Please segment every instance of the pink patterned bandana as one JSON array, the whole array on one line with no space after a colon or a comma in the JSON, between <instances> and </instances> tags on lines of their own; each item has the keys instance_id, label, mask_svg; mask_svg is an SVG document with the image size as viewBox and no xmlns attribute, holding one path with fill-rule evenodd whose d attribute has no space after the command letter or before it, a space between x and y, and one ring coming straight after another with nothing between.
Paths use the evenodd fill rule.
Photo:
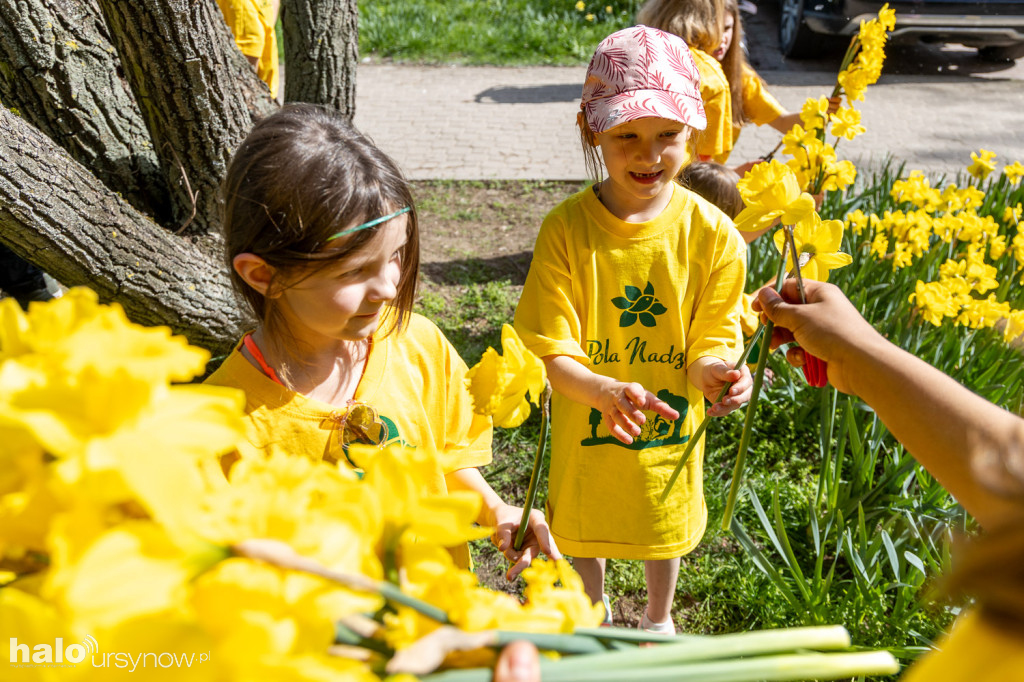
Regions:
<instances>
[{"instance_id":1,"label":"pink patterned bandana","mask_svg":"<svg viewBox=\"0 0 1024 682\"><path fill-rule=\"evenodd\" d=\"M645 26L639 25L615 32L599 44L590 62L582 96L582 107L589 127L595 133L601 133L623 123L645 117L659 117L680 122L699 130L706 129L707 121L700 93L700 77L691 53L683 40L675 35Z\"/></svg>"}]
</instances>

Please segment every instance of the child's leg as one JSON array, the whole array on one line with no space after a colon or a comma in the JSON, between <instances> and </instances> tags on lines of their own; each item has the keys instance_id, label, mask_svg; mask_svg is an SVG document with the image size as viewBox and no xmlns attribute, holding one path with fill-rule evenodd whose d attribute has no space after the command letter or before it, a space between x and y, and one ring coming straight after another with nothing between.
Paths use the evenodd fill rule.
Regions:
<instances>
[{"instance_id":1,"label":"child's leg","mask_svg":"<svg viewBox=\"0 0 1024 682\"><path fill-rule=\"evenodd\" d=\"M646 610L647 618L654 623L662 623L669 620L680 564L680 557L666 560L645 560L645 575L647 583L648 601Z\"/></svg>"},{"instance_id":2,"label":"child's leg","mask_svg":"<svg viewBox=\"0 0 1024 682\"><path fill-rule=\"evenodd\" d=\"M582 579L586 593L591 599L594 604L602 603L604 579L606 564L606 558L589 558L573 557L573 566Z\"/></svg>"}]
</instances>

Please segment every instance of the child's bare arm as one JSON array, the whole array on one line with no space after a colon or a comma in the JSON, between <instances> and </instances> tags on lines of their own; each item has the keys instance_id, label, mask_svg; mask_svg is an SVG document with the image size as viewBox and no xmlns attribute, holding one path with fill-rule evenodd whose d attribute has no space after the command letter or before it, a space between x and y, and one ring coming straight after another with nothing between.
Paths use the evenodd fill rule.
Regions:
<instances>
[{"instance_id":1,"label":"child's bare arm","mask_svg":"<svg viewBox=\"0 0 1024 682\"><path fill-rule=\"evenodd\" d=\"M630 444L641 432L641 425L647 420L641 410L651 410L670 420L679 418L679 413L637 382L625 382L597 374L570 356L554 355L543 357L552 388L571 400L593 407L601 412L605 423L612 435L623 443Z\"/></svg>"},{"instance_id":2,"label":"child's bare arm","mask_svg":"<svg viewBox=\"0 0 1024 682\"><path fill-rule=\"evenodd\" d=\"M520 552L514 549L513 542L522 518L522 508L505 503L487 482L478 468L471 467L457 470L447 475L446 480L451 490L470 490L479 493L483 499L483 505L477 521L480 525L495 528L491 538L492 542L512 564L506 575L507 580L514 580L541 552L553 559L562 558L552 537L543 512L538 509L533 509L528 519L528 527Z\"/></svg>"},{"instance_id":3,"label":"child's bare arm","mask_svg":"<svg viewBox=\"0 0 1024 682\"><path fill-rule=\"evenodd\" d=\"M714 403L708 410L707 414L714 417L726 415L750 400L753 381L745 364L738 371L722 360L712 356L704 356L691 363L687 370L688 379L702 391L708 400ZM721 390L728 382L733 384L720 402L714 402Z\"/></svg>"}]
</instances>

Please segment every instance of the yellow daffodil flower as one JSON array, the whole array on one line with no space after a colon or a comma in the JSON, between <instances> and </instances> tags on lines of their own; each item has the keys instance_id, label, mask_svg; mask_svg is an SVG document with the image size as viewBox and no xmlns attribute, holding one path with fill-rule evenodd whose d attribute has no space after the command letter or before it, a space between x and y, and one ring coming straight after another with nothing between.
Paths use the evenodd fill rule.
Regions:
<instances>
[{"instance_id":1,"label":"yellow daffodil flower","mask_svg":"<svg viewBox=\"0 0 1024 682\"><path fill-rule=\"evenodd\" d=\"M1015 206L1009 206L1005 207L1002 218L1004 222L1018 224L1024 212L1024 205L1020 204L1016 204Z\"/></svg>"},{"instance_id":2,"label":"yellow daffodil flower","mask_svg":"<svg viewBox=\"0 0 1024 682\"><path fill-rule=\"evenodd\" d=\"M954 317L960 308L951 299L950 292L945 283L941 282L928 282L918 281L915 286L915 292L907 299L916 305L920 313L925 320L935 326L941 326L943 318Z\"/></svg>"},{"instance_id":3,"label":"yellow daffodil flower","mask_svg":"<svg viewBox=\"0 0 1024 682\"><path fill-rule=\"evenodd\" d=\"M853 140L856 136L865 132L865 127L861 125L861 113L851 107L841 108L834 113L831 118L831 131L835 136L844 138L848 140Z\"/></svg>"},{"instance_id":4,"label":"yellow daffodil flower","mask_svg":"<svg viewBox=\"0 0 1024 682\"><path fill-rule=\"evenodd\" d=\"M586 4L582 0L578 0L575 5L576 10L581 12L586 8Z\"/></svg>"},{"instance_id":5,"label":"yellow daffodil flower","mask_svg":"<svg viewBox=\"0 0 1024 682\"><path fill-rule=\"evenodd\" d=\"M543 362L527 349L509 324L504 324L502 330L502 356L492 348L488 348L477 365L470 369L467 375L467 384L472 395L475 413L492 416L496 425L505 428L520 426L529 414L530 408L526 397L528 392L530 401L539 406L546 382L546 372Z\"/></svg>"},{"instance_id":6,"label":"yellow daffodil flower","mask_svg":"<svg viewBox=\"0 0 1024 682\"><path fill-rule=\"evenodd\" d=\"M828 115L829 101L827 97L823 96L819 98L808 98L803 105L800 114L800 118L805 129L809 131L816 130L823 128Z\"/></svg>"},{"instance_id":7,"label":"yellow daffodil flower","mask_svg":"<svg viewBox=\"0 0 1024 682\"><path fill-rule=\"evenodd\" d=\"M758 231L769 225L778 218L785 224L796 223L814 211L814 200L808 193L802 192L796 176L785 164L773 159L756 165L744 175L737 185L746 207L736 218L735 222L738 229L742 231Z\"/></svg>"},{"instance_id":8,"label":"yellow daffodil flower","mask_svg":"<svg viewBox=\"0 0 1024 682\"><path fill-rule=\"evenodd\" d=\"M835 220L822 221L815 211L794 225L793 233L797 260L803 263L800 270L803 278L827 282L829 271L852 263L852 257L848 254L839 251L842 245L843 221ZM774 234L774 242L777 249L782 253L785 234L780 230ZM787 270L793 270L795 261L791 253L787 265ZM804 264L805 253L808 260Z\"/></svg>"},{"instance_id":9,"label":"yellow daffodil flower","mask_svg":"<svg viewBox=\"0 0 1024 682\"><path fill-rule=\"evenodd\" d=\"M1011 343L1019 340L1024 333L1024 310L1015 309L1011 311L1006 321L1006 325L1003 331L1003 338L1006 343Z\"/></svg>"},{"instance_id":10,"label":"yellow daffodil flower","mask_svg":"<svg viewBox=\"0 0 1024 682\"><path fill-rule=\"evenodd\" d=\"M1003 173L1009 182L1013 185L1019 184L1022 177L1024 177L1024 165L1020 161L1016 161L1012 164L1006 165L1003 170Z\"/></svg>"},{"instance_id":11,"label":"yellow daffodil flower","mask_svg":"<svg viewBox=\"0 0 1024 682\"><path fill-rule=\"evenodd\" d=\"M967 168L968 173L979 180L985 179L995 168L995 153L981 148L978 153L972 152L971 155L972 162Z\"/></svg>"}]
</instances>

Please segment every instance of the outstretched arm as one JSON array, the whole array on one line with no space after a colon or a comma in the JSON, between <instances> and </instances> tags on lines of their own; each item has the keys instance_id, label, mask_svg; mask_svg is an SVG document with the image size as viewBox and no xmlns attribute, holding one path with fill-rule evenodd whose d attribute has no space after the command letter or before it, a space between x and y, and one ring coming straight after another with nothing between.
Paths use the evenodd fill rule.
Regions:
<instances>
[{"instance_id":1,"label":"outstretched arm","mask_svg":"<svg viewBox=\"0 0 1024 682\"><path fill-rule=\"evenodd\" d=\"M892 433L923 466L985 527L994 528L1019 512L1024 491L1024 420L976 395L944 373L887 341L864 319L837 286L806 281L807 303L802 305L786 302L797 300L795 280L787 280L780 296L768 287L760 290L754 306L778 325L772 340L773 347L795 339L802 348L828 362L828 380L841 391L858 396L872 407ZM978 468L994 466L1007 473L1008 487L1016 498L999 495L979 479ZM803 351L790 349L789 359L795 366L803 365Z\"/></svg>"},{"instance_id":2,"label":"outstretched arm","mask_svg":"<svg viewBox=\"0 0 1024 682\"><path fill-rule=\"evenodd\" d=\"M605 423L613 436L624 443L629 444L641 433L641 425L647 420L641 410L651 410L670 420L676 420L680 414L637 382L624 382L595 373L572 357L560 355L551 355L542 358L546 365L547 375L553 389L571 400L593 407L601 412Z\"/></svg>"}]
</instances>

